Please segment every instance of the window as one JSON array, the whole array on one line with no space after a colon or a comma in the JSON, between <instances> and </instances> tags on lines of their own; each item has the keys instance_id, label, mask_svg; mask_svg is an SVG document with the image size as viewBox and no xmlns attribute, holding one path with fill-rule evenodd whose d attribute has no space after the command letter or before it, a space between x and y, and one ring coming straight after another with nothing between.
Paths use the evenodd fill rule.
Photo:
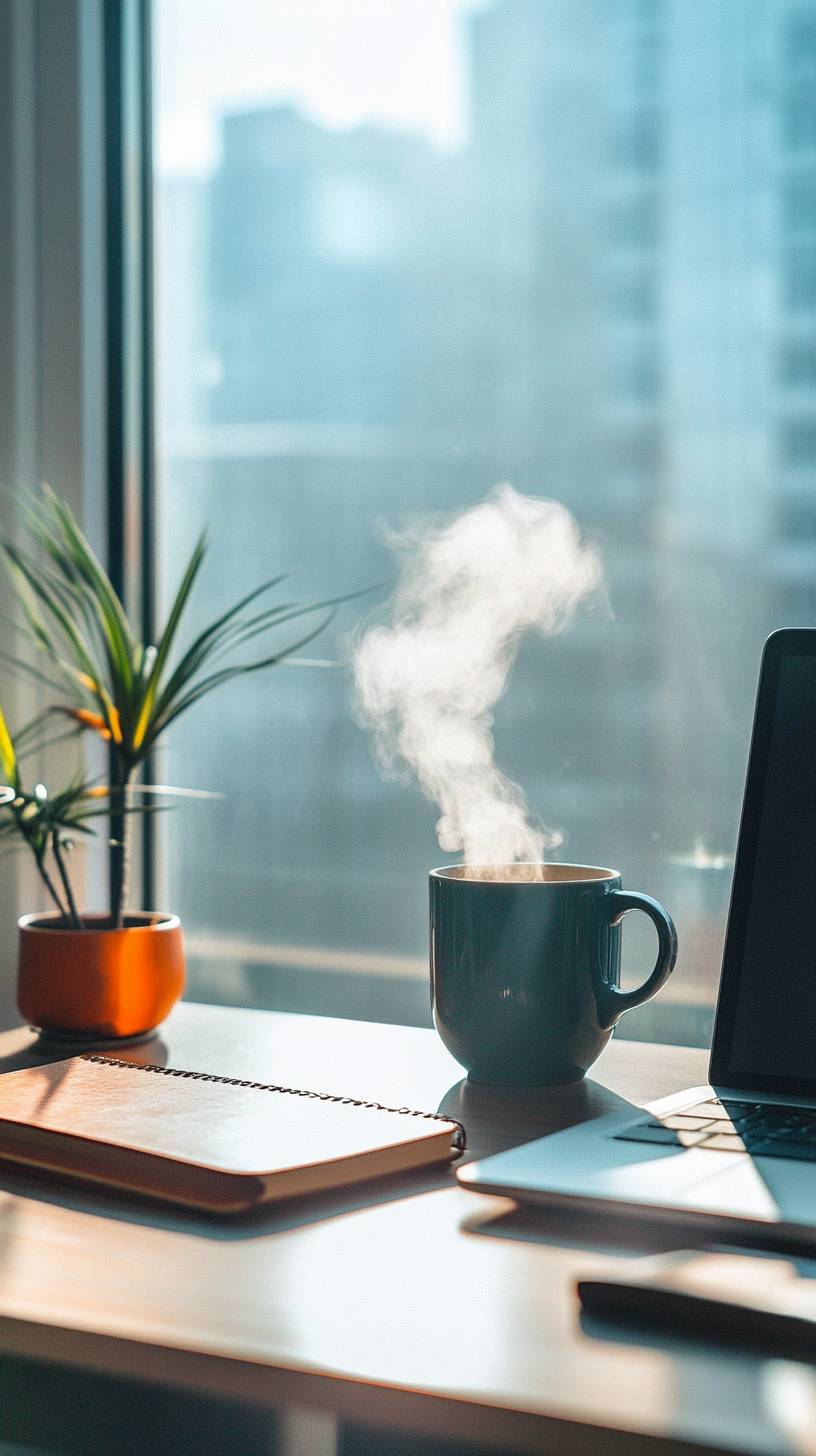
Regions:
<instances>
[{"instance_id":1,"label":"window","mask_svg":"<svg viewBox=\"0 0 816 1456\"><path fill-rule=\"evenodd\" d=\"M783 421L780 432L781 450L783 462L790 467L816 466L816 418L809 418Z\"/></svg>"},{"instance_id":2,"label":"window","mask_svg":"<svg viewBox=\"0 0 816 1456\"><path fill-rule=\"evenodd\" d=\"M788 250L783 260L782 274L784 301L790 313L808 312L816 310L816 248L811 244L806 246L798 241L796 245Z\"/></svg>"},{"instance_id":3,"label":"window","mask_svg":"<svg viewBox=\"0 0 816 1456\"><path fill-rule=\"evenodd\" d=\"M812 337L802 339L791 339L784 344L780 357L780 376L782 384L794 388L816 388L816 341Z\"/></svg>"},{"instance_id":4,"label":"window","mask_svg":"<svg viewBox=\"0 0 816 1456\"><path fill-rule=\"evenodd\" d=\"M627 325L642 325L655 326L658 303L658 279L652 268L610 268L607 279L607 305L611 321Z\"/></svg>"},{"instance_id":5,"label":"window","mask_svg":"<svg viewBox=\"0 0 816 1456\"><path fill-rule=\"evenodd\" d=\"M626 173L653 175L659 171L661 163L661 128L660 117L654 111L647 109L633 111L618 118L612 127L612 149L610 165L613 170Z\"/></svg>"},{"instance_id":6,"label":"window","mask_svg":"<svg viewBox=\"0 0 816 1456\"><path fill-rule=\"evenodd\" d=\"M816 229L816 175L811 174L803 177L796 177L786 184L783 195L783 228L788 236L812 235Z\"/></svg>"},{"instance_id":7,"label":"window","mask_svg":"<svg viewBox=\"0 0 816 1456\"><path fill-rule=\"evenodd\" d=\"M792 7L784 38L784 59L786 68L792 76L798 73L816 70L816 18L809 4L798 8Z\"/></svg>"},{"instance_id":8,"label":"window","mask_svg":"<svg viewBox=\"0 0 816 1456\"><path fill-rule=\"evenodd\" d=\"M496 756L545 821L563 828L565 858L620 866L627 884L661 897L678 920L682 960L673 984L628 1032L704 1039L716 986L759 653L768 631L816 618L816 558L810 504L792 508L792 477L804 502L816 460L816 405L789 387L811 382L812 346L790 330L816 298L812 179L786 171L782 154L812 145L814 93L790 25L811 42L813 27L793 0L696 6L693 27L680 0L589 7L538 0L300 0L296 6L252 0L154 0L159 600L165 600L195 533L209 521L213 545L202 590L202 613L277 570L290 572L287 590L304 600L394 578L383 530L476 503L497 480L566 502L603 555L610 609L584 613L559 639L526 641L495 722ZM194 994L361 1015L427 1020L426 870L448 858L434 840L435 811L414 785L382 781L351 710L346 670L289 667L233 685L194 712L168 746L161 778L222 792L217 803L191 803L156 823L166 899L188 926ZM360 606L345 609L318 654L343 662ZM650 952L626 927L631 970Z\"/></svg>"},{"instance_id":9,"label":"window","mask_svg":"<svg viewBox=\"0 0 816 1456\"><path fill-rule=\"evenodd\" d=\"M612 350L607 382L610 401L616 401L628 404L640 404L653 407L658 403L661 386L659 363L655 353L654 344L651 340L644 346L638 338L633 346L628 344L624 347L619 339Z\"/></svg>"},{"instance_id":10,"label":"window","mask_svg":"<svg viewBox=\"0 0 816 1456\"><path fill-rule=\"evenodd\" d=\"M816 146L816 101L813 90L812 80L809 76L792 87L783 109L782 124L784 145L789 152L795 154L812 152Z\"/></svg>"},{"instance_id":11,"label":"window","mask_svg":"<svg viewBox=\"0 0 816 1456\"><path fill-rule=\"evenodd\" d=\"M607 243L612 255L619 251L650 251L660 244L660 218L659 201L655 193L638 190L633 193L617 196L610 202L607 212Z\"/></svg>"}]
</instances>

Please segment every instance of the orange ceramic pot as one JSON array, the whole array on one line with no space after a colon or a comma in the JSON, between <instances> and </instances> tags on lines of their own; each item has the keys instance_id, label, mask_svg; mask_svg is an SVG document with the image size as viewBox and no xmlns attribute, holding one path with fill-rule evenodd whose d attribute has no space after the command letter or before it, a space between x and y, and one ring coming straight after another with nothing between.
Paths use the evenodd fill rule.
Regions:
<instances>
[{"instance_id":1,"label":"orange ceramic pot","mask_svg":"<svg viewBox=\"0 0 816 1456\"><path fill-rule=\"evenodd\" d=\"M178 916L135 912L127 915L124 929L109 929L105 915L84 915L85 930L69 929L57 913L23 916L19 922L18 1005L25 1021L47 1033L103 1038L132 1037L151 1031L163 1021L179 998L184 984L184 953L181 927Z\"/></svg>"}]
</instances>

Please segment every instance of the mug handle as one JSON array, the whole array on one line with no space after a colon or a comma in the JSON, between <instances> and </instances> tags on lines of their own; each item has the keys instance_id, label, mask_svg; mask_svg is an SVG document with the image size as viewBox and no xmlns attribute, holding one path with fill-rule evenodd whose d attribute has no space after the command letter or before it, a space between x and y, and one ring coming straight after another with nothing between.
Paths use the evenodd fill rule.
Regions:
<instances>
[{"instance_id":1,"label":"mug handle","mask_svg":"<svg viewBox=\"0 0 816 1456\"><path fill-rule=\"evenodd\" d=\"M653 970L641 986L631 991L623 991L609 982L603 982L599 1004L599 1020L603 1029L612 1028L623 1013L640 1005L656 994L669 977L675 965L678 945L676 929L670 916L660 903L646 894L613 889L607 898L610 914L610 926L618 926L628 911L636 909L643 911L652 920L658 935L658 952Z\"/></svg>"}]
</instances>

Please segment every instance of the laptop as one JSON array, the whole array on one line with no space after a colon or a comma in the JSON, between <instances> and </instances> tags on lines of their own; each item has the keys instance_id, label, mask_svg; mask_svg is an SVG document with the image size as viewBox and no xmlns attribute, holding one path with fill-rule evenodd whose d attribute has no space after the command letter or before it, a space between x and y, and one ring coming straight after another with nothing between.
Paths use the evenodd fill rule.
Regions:
<instances>
[{"instance_id":1,"label":"laptop","mask_svg":"<svg viewBox=\"0 0 816 1456\"><path fill-rule=\"evenodd\" d=\"M762 660L709 1067L709 1085L690 1088L641 1110L623 1101L620 1110L467 1166L456 1173L463 1187L513 1197L520 1201L574 1207L579 1200L610 1211L666 1220L721 1238L739 1235L766 1245L775 1241L816 1243L816 629L784 629L768 638Z\"/></svg>"}]
</instances>

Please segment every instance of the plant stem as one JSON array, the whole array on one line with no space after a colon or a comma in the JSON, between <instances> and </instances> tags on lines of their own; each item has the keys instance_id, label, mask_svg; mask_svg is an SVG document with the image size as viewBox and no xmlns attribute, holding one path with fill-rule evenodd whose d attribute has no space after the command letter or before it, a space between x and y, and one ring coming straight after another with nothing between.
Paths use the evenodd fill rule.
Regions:
<instances>
[{"instance_id":1,"label":"plant stem","mask_svg":"<svg viewBox=\"0 0 816 1456\"><path fill-rule=\"evenodd\" d=\"M129 807L130 789L134 768L117 757L116 768L116 787L119 807L114 809L111 817L114 841L111 858L111 928L122 928L129 885L132 836L131 816L127 811Z\"/></svg>"},{"instance_id":2,"label":"plant stem","mask_svg":"<svg viewBox=\"0 0 816 1456\"><path fill-rule=\"evenodd\" d=\"M60 843L58 830L54 830L52 834L52 849L68 905L71 924L73 929L84 929L83 925L77 909L70 880L64 860Z\"/></svg>"},{"instance_id":3,"label":"plant stem","mask_svg":"<svg viewBox=\"0 0 816 1456\"><path fill-rule=\"evenodd\" d=\"M39 874L48 892L55 904L61 916L66 920L69 918L67 910L60 899L53 881L46 868L42 858L37 854L35 854L35 860Z\"/></svg>"}]
</instances>

